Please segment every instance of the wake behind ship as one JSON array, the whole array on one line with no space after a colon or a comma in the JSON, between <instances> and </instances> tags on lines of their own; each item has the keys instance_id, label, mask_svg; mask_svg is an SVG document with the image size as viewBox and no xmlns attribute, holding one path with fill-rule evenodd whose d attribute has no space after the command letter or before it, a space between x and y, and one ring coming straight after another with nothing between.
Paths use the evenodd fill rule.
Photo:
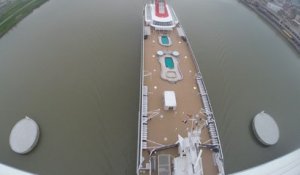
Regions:
<instances>
[{"instance_id":1,"label":"wake behind ship","mask_svg":"<svg viewBox=\"0 0 300 175\"><path fill-rule=\"evenodd\" d=\"M224 174L223 157L219 136L212 108L202 76L197 62L185 33L173 9L163 0L156 0L146 4L144 12L141 72L140 85L140 101L138 142L137 159L137 174L144 175L203 175Z\"/></svg>"}]
</instances>

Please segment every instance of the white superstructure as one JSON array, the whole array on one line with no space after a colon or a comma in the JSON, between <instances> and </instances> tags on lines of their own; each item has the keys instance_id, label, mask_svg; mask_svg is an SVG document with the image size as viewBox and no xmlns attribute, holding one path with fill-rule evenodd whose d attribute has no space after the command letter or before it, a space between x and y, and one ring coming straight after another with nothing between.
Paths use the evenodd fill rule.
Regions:
<instances>
[{"instance_id":1,"label":"white superstructure","mask_svg":"<svg viewBox=\"0 0 300 175\"><path fill-rule=\"evenodd\" d=\"M199 147L200 143L201 145L200 139L200 135L201 131L200 129L188 133L188 137L183 138L179 134L178 137L178 144L179 142L178 151L180 156L174 158L174 175L203 175L203 168L201 154L202 156L202 151Z\"/></svg>"},{"instance_id":2,"label":"white superstructure","mask_svg":"<svg viewBox=\"0 0 300 175\"><path fill-rule=\"evenodd\" d=\"M169 7L165 2L165 0L155 0L155 3L151 3L146 5L145 12L145 22L153 27L157 30L171 30L178 24L178 20L172 8Z\"/></svg>"}]
</instances>

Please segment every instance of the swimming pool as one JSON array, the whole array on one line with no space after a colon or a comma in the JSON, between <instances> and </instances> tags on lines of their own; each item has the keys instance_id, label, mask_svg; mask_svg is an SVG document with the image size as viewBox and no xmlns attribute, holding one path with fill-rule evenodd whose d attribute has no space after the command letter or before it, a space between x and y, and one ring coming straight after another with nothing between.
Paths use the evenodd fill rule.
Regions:
<instances>
[{"instance_id":1,"label":"swimming pool","mask_svg":"<svg viewBox=\"0 0 300 175\"><path fill-rule=\"evenodd\" d=\"M170 69L174 69L174 65L173 58L171 57L165 57L165 66Z\"/></svg>"},{"instance_id":2,"label":"swimming pool","mask_svg":"<svg viewBox=\"0 0 300 175\"><path fill-rule=\"evenodd\" d=\"M161 39L162 44L167 45L169 45L169 39L167 35L163 35L162 34Z\"/></svg>"}]
</instances>

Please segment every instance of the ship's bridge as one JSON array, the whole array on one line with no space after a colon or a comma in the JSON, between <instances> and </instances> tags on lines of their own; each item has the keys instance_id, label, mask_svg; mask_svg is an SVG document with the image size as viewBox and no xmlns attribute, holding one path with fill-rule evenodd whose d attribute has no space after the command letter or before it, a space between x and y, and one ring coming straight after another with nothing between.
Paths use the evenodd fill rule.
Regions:
<instances>
[{"instance_id":1,"label":"ship's bridge","mask_svg":"<svg viewBox=\"0 0 300 175\"><path fill-rule=\"evenodd\" d=\"M151 25L152 26L157 30L171 30L178 24L178 20L172 8L166 4L165 0L155 0L155 2L153 3L147 4L145 10L145 20L147 25Z\"/></svg>"}]
</instances>

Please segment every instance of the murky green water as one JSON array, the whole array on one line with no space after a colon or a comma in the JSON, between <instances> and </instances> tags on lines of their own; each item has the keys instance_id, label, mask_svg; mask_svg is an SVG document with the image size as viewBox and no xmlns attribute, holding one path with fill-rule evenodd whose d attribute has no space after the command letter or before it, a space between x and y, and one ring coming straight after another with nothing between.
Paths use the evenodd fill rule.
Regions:
<instances>
[{"instance_id":1,"label":"murky green water","mask_svg":"<svg viewBox=\"0 0 300 175\"><path fill-rule=\"evenodd\" d=\"M107 1L51 0L26 18L0 40L0 162L40 174L125 174L130 175L135 173L139 79L142 9L145 1L130 0ZM182 1L171 1L190 39L206 81L215 112L222 140L226 172L229 173L251 167L290 152L300 146L300 137L299 133L300 113L298 109L300 105L300 58L287 44L282 38L257 16L238 2L230 0L190 0ZM8 139L11 127L25 115L32 117L40 124L42 135L38 146L33 152L25 156L17 155L9 150ZM262 110L270 113L277 121L281 131L281 137L277 145L267 148L257 144L250 131L250 123L253 116Z\"/></svg>"}]
</instances>

